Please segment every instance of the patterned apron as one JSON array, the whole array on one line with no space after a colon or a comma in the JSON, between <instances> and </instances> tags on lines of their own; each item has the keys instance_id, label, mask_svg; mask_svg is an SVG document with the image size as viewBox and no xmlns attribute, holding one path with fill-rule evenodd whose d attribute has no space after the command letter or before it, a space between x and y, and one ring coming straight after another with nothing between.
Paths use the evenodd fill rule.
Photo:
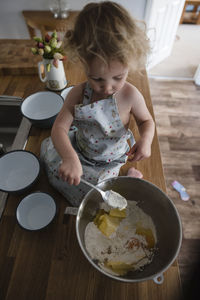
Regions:
<instances>
[{"instance_id":1,"label":"patterned apron","mask_svg":"<svg viewBox=\"0 0 200 300\"><path fill-rule=\"evenodd\" d=\"M119 115L116 99L112 96L106 99L104 99L91 103L92 91L87 82L84 93L83 104L75 106L74 119L73 125L69 132L69 137L74 148L78 155L82 165L83 171L83 178L91 183L96 184L101 181L109 178L118 176L119 171L122 165L124 165L127 159L126 153L130 150L127 140L130 139L131 147L135 142L132 132L124 127ZM82 183L77 186L71 185L59 178L58 173L58 169L61 162L61 159L54 147L50 137L42 141L41 151L40 155L43 162L50 182L61 194L65 196L70 203L74 206L79 206L83 198L90 189L91 188Z\"/></svg>"}]
</instances>

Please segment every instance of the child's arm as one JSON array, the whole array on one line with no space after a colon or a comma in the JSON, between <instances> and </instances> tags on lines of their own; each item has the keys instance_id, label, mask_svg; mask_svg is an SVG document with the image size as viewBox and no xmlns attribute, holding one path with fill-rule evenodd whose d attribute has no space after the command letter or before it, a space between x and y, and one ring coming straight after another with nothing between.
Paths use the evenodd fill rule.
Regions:
<instances>
[{"instance_id":1,"label":"child's arm","mask_svg":"<svg viewBox=\"0 0 200 300\"><path fill-rule=\"evenodd\" d=\"M52 140L55 147L57 151L61 157L62 161L58 171L59 176L65 181L66 181L70 184L78 185L80 182L80 178L82 174L82 167L80 161L76 152L71 144L68 134L71 125L73 120L74 114L74 106L79 103L81 98L83 85L80 85L73 88L69 93L60 112L57 117L54 123L51 133Z\"/></svg>"},{"instance_id":2,"label":"child's arm","mask_svg":"<svg viewBox=\"0 0 200 300\"><path fill-rule=\"evenodd\" d=\"M151 146L154 135L155 127L155 125L151 115L148 110L146 106L145 101L141 93L135 88L133 88L132 93L133 93L132 97L131 112L134 116L136 120L138 127L140 135L140 138L130 150L126 155L131 156L127 159L130 161L137 161L150 157L151 153Z\"/></svg>"}]
</instances>

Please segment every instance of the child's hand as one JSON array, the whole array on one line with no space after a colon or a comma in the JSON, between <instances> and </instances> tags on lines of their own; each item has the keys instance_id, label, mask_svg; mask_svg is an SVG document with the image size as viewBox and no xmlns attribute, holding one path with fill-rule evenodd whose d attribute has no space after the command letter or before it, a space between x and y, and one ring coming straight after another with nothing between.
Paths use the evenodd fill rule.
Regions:
<instances>
[{"instance_id":1,"label":"child's hand","mask_svg":"<svg viewBox=\"0 0 200 300\"><path fill-rule=\"evenodd\" d=\"M73 185L77 185L80 183L80 179L83 173L81 164L78 158L76 159L74 159L70 157L71 158L65 159L63 160L59 168L58 173L60 177L61 177L63 181L67 181L70 185L75 184Z\"/></svg>"},{"instance_id":2,"label":"child's hand","mask_svg":"<svg viewBox=\"0 0 200 300\"><path fill-rule=\"evenodd\" d=\"M150 157L151 153L151 143L146 139L140 139L139 141L134 144L134 145L127 154L129 156L128 161L137 161L142 160L146 158Z\"/></svg>"}]
</instances>

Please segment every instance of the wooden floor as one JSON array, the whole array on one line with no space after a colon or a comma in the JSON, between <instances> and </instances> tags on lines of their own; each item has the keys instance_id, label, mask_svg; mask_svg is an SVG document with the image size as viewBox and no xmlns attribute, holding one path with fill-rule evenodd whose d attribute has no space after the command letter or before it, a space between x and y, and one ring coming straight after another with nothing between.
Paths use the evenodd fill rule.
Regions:
<instances>
[{"instance_id":1,"label":"wooden floor","mask_svg":"<svg viewBox=\"0 0 200 300\"><path fill-rule=\"evenodd\" d=\"M172 199L178 210L181 217L183 228L183 243L178 258L180 269L180 274L184 288L191 281L191 277L199 266L200 258L200 87L198 87L191 81L174 81L154 79L150 79L150 87L160 146L165 176L168 196ZM185 202L181 200L178 193L173 188L171 184L175 179L185 186L190 197L189 201Z\"/></svg>"}]
</instances>

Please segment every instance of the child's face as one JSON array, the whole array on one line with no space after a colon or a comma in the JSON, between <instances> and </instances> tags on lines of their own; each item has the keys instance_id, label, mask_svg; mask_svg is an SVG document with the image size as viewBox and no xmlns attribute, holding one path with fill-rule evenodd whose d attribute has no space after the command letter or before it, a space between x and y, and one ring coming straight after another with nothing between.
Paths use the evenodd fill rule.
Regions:
<instances>
[{"instance_id":1,"label":"child's face","mask_svg":"<svg viewBox=\"0 0 200 300\"><path fill-rule=\"evenodd\" d=\"M115 93L121 89L123 87L127 77L128 73L128 67L127 67L123 65L118 61L114 61L116 60L111 61L109 66L106 65L103 61L98 58L96 58L92 60L92 61L88 66L87 75L89 83L94 92L100 96L105 97L106 97Z\"/></svg>"}]
</instances>

